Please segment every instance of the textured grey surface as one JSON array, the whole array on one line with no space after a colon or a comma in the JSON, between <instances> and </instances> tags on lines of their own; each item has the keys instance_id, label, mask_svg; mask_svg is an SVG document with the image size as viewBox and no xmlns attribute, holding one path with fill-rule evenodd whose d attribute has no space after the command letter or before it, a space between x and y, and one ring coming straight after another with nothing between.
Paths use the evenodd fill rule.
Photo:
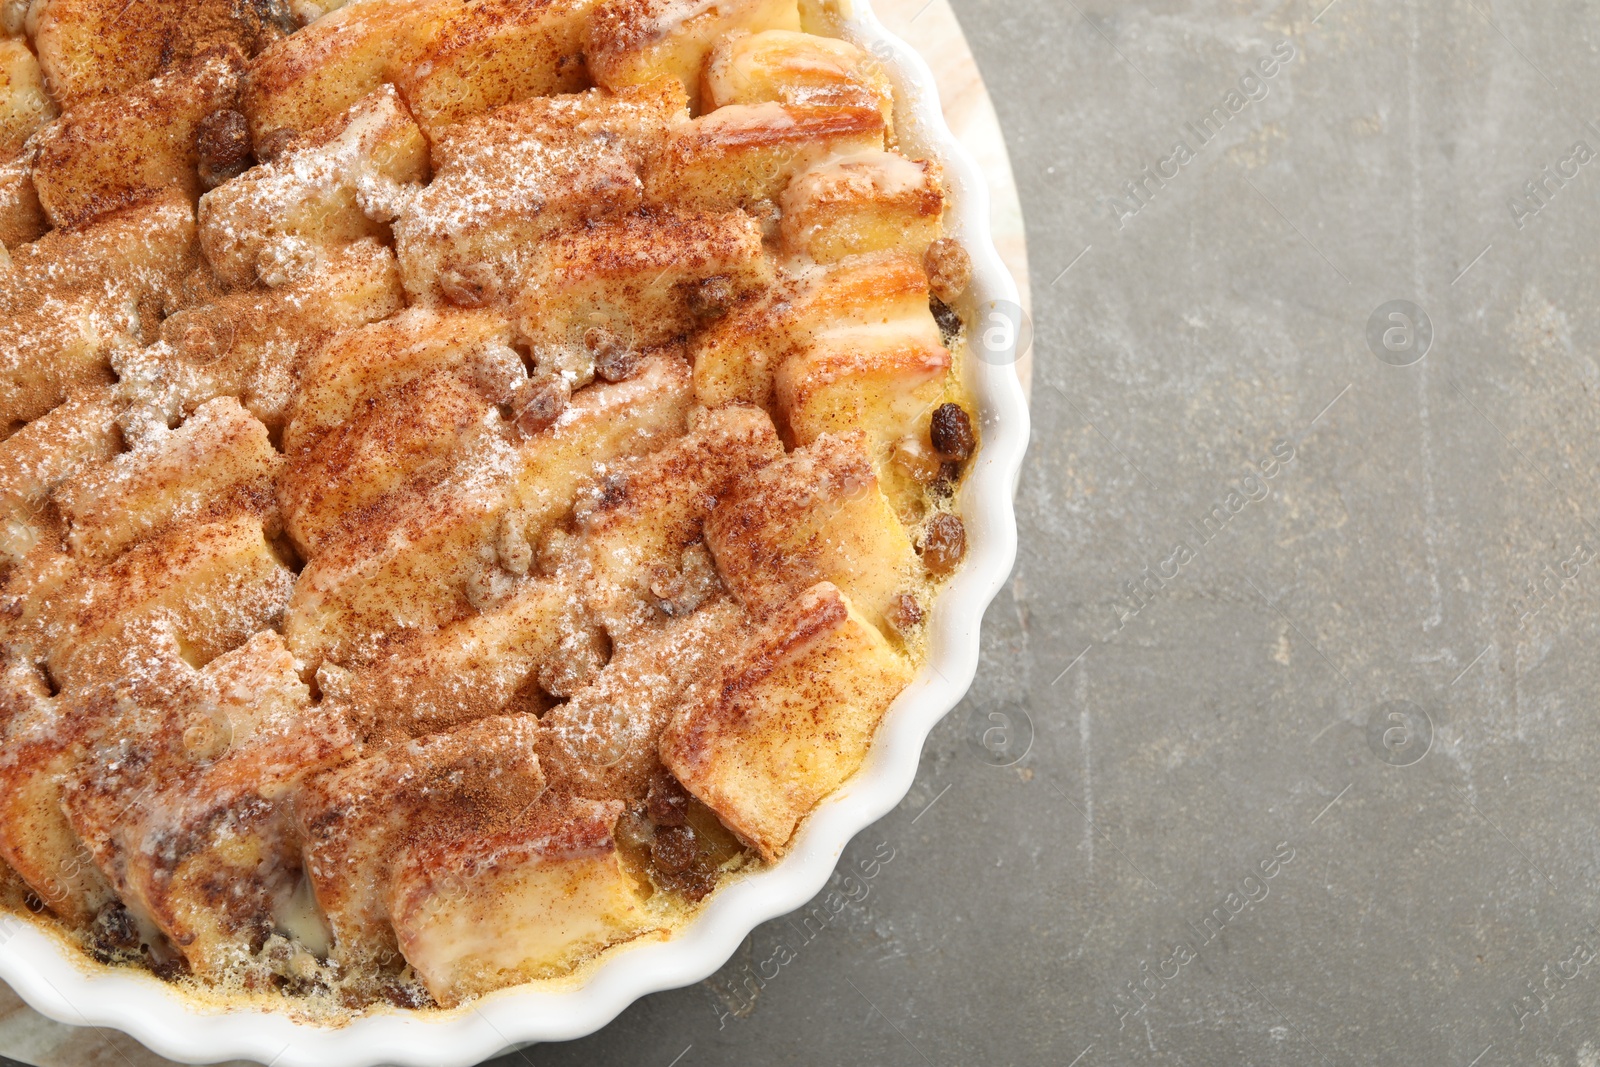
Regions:
<instances>
[{"instance_id":1,"label":"textured grey surface","mask_svg":"<svg viewBox=\"0 0 1600 1067\"><path fill-rule=\"evenodd\" d=\"M1596 640L1600 499L1596 284L1600 159L1520 213L1509 202L1584 145L1600 150L1600 3L1561 0L1242 0L956 0L1006 127L1029 225L1037 310L1034 444L1018 496L1023 545L1013 585L986 619L985 656L974 695L933 734L913 795L846 853L855 903L826 923L772 922L713 983L648 998L591 1039L527 1052L542 1064L1344 1064L1600 1065L1600 852ZM1171 156L1176 139L1285 39L1296 53L1207 144L1132 216L1124 185ZM1434 327L1427 356L1369 351L1368 318L1395 299L1420 304ZM1027 722L1036 736L1020 764L1004 763ZM894 857L864 880L858 867L880 846ZM1268 480L1259 465L1294 447ZM731 991L762 982L752 1004Z\"/></svg>"}]
</instances>

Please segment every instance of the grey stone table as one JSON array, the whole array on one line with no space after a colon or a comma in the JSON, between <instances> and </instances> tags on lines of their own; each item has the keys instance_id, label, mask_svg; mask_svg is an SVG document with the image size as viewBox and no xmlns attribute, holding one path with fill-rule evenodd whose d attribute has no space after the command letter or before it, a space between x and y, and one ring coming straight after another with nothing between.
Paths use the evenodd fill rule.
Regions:
<instances>
[{"instance_id":1,"label":"grey stone table","mask_svg":"<svg viewBox=\"0 0 1600 1067\"><path fill-rule=\"evenodd\" d=\"M835 888L853 901L829 923L771 922L709 983L644 999L594 1037L502 1058L496 1064L1119 1065L1600 1065L1600 673L1592 650L1600 627L1600 319L1596 316L1600 226L1600 3L1576 0L953 0L1000 111L1022 195L1035 278L1034 443L1018 497L1023 544L1013 584L988 615L975 694L933 734L912 796L847 850Z\"/></svg>"},{"instance_id":2,"label":"grey stone table","mask_svg":"<svg viewBox=\"0 0 1600 1067\"><path fill-rule=\"evenodd\" d=\"M1014 583L986 618L985 657L973 696L933 734L913 795L845 854L859 903L808 941L787 921L764 926L714 982L646 999L594 1038L528 1053L533 1064L710 1064L1421 1065L1600 1065L1600 609L1600 315L1600 3L1558 0L954 0L1005 127L1027 219L1035 298L1034 441L1018 499L1023 543ZM765 982L758 975L781 943L796 956ZM858 866L883 846L895 857L864 882Z\"/></svg>"}]
</instances>

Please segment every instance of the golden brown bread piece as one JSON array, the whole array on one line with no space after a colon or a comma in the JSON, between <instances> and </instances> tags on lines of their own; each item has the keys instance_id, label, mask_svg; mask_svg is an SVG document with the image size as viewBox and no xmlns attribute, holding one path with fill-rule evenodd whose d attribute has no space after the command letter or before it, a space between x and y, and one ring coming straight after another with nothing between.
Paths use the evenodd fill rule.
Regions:
<instances>
[{"instance_id":1,"label":"golden brown bread piece","mask_svg":"<svg viewBox=\"0 0 1600 1067\"><path fill-rule=\"evenodd\" d=\"M730 32L773 29L800 30L800 18L796 0L725 0L709 4L695 0L604 0L595 11L589 35L588 56L590 69L597 83L613 91L666 76L678 79L690 96L691 104L698 109L701 71L707 54L718 38Z\"/></svg>"},{"instance_id":2,"label":"golden brown bread piece","mask_svg":"<svg viewBox=\"0 0 1600 1067\"><path fill-rule=\"evenodd\" d=\"M756 404L777 414L773 383L777 369L792 357L844 331L858 329L871 334L913 336L937 344L938 328L929 310L927 277L917 260L902 254L887 253L850 258L834 265L787 276L760 299L718 321L697 337L694 356L696 399L709 407L737 401Z\"/></svg>"},{"instance_id":3,"label":"golden brown bread piece","mask_svg":"<svg viewBox=\"0 0 1600 1067\"><path fill-rule=\"evenodd\" d=\"M884 335L874 330L840 331L779 366L774 383L781 424L789 440L796 445L808 444L827 433L843 433L865 426L875 453L881 454L902 437L924 428L943 394L953 359L943 345L924 338Z\"/></svg>"},{"instance_id":4,"label":"golden brown bread piece","mask_svg":"<svg viewBox=\"0 0 1600 1067\"><path fill-rule=\"evenodd\" d=\"M0 261L0 266L8 265L11 258L9 250L36 240L46 232L49 225L39 201L32 179L32 164L37 151L37 143L31 142L20 150L18 154L0 164L0 243L9 251Z\"/></svg>"},{"instance_id":5,"label":"golden brown bread piece","mask_svg":"<svg viewBox=\"0 0 1600 1067\"><path fill-rule=\"evenodd\" d=\"M36 58L23 39L0 39L0 160L9 160L21 152L24 144L40 127L57 116L59 109L45 88L44 76Z\"/></svg>"},{"instance_id":6,"label":"golden brown bread piece","mask_svg":"<svg viewBox=\"0 0 1600 1067\"><path fill-rule=\"evenodd\" d=\"M117 406L108 387L81 390L46 415L30 423L0 444L0 547L0 565L13 566L21 562L48 532L57 532L56 517L45 510L50 492L80 469L113 458L122 447L122 435L117 422Z\"/></svg>"},{"instance_id":7,"label":"golden brown bread piece","mask_svg":"<svg viewBox=\"0 0 1600 1067\"><path fill-rule=\"evenodd\" d=\"M389 494L402 491L414 480L427 481L436 465L447 463L469 431L483 422L494 406L481 391L449 369L431 371L371 400L357 416L318 439L290 462L277 487L288 531L300 553L311 555L348 525L363 521L367 510Z\"/></svg>"},{"instance_id":8,"label":"golden brown bread piece","mask_svg":"<svg viewBox=\"0 0 1600 1067\"><path fill-rule=\"evenodd\" d=\"M822 106L791 106L772 102L724 107L673 129L659 165L652 171L645 195L652 204L670 204L678 210L727 211L738 208L757 209L776 200L797 173L831 157L884 149L886 128L882 112L872 107Z\"/></svg>"},{"instance_id":9,"label":"golden brown bread piece","mask_svg":"<svg viewBox=\"0 0 1600 1067\"><path fill-rule=\"evenodd\" d=\"M140 544L108 565L87 568L42 607L50 649L45 658L52 676L63 689L117 676L152 632L172 633L187 661L202 664L241 644L260 630L280 626L295 577L269 545L261 517L247 512L215 522L179 529Z\"/></svg>"},{"instance_id":10,"label":"golden brown bread piece","mask_svg":"<svg viewBox=\"0 0 1600 1067\"><path fill-rule=\"evenodd\" d=\"M496 425L486 423L465 436L459 449L429 483L404 494L380 501L359 523L342 529L309 560L294 587L283 630L293 652L311 670L326 660L348 667L371 663L390 639L413 633L427 633L473 613L465 585L478 567L477 546L492 543L515 478L516 450Z\"/></svg>"},{"instance_id":11,"label":"golden brown bread piece","mask_svg":"<svg viewBox=\"0 0 1600 1067\"><path fill-rule=\"evenodd\" d=\"M597 0L481 0L467 4L424 39L413 61L394 71L395 79L422 127L432 134L471 116L517 101L579 91L590 85L583 55L589 15Z\"/></svg>"},{"instance_id":12,"label":"golden brown bread piece","mask_svg":"<svg viewBox=\"0 0 1600 1067\"><path fill-rule=\"evenodd\" d=\"M234 108L245 61L237 49L230 48L204 54L118 96L93 100L75 108L41 134L32 177L40 203L53 226L66 229L77 228L102 215L154 199L173 189L192 200L198 193L199 127L209 115Z\"/></svg>"},{"instance_id":13,"label":"golden brown bread piece","mask_svg":"<svg viewBox=\"0 0 1600 1067\"><path fill-rule=\"evenodd\" d=\"M173 193L157 201L104 216L80 231L54 231L11 251L12 269L0 272L0 432L8 432L57 406L76 387L111 381L110 354L117 344L139 344L155 339L162 308L175 302L178 286L195 262L193 209L185 197Z\"/></svg>"},{"instance_id":14,"label":"golden brown bread piece","mask_svg":"<svg viewBox=\"0 0 1600 1067\"><path fill-rule=\"evenodd\" d=\"M71 826L90 849L134 918L157 927L198 975L248 974L252 957L279 924L300 875L299 843L288 804L303 777L353 755L352 735L342 717L331 709L313 707L279 635L266 631L182 681L179 699L136 709L137 727L120 724L116 762L86 760L69 778L64 804Z\"/></svg>"},{"instance_id":15,"label":"golden brown bread piece","mask_svg":"<svg viewBox=\"0 0 1600 1067\"><path fill-rule=\"evenodd\" d=\"M55 914L70 924L87 924L113 898L111 886L71 827L61 808L63 778L83 757L82 733L112 714L116 693L105 684L52 699L44 678L31 664L11 663L0 681L0 718L4 721L6 744L0 752L0 855Z\"/></svg>"},{"instance_id":16,"label":"golden brown bread piece","mask_svg":"<svg viewBox=\"0 0 1600 1067\"><path fill-rule=\"evenodd\" d=\"M824 162L796 176L780 196L782 242L786 253L827 264L858 254L895 251L918 257L940 236L944 202L937 166L929 161L912 161L891 152L871 151Z\"/></svg>"},{"instance_id":17,"label":"golden brown bread piece","mask_svg":"<svg viewBox=\"0 0 1600 1067\"><path fill-rule=\"evenodd\" d=\"M394 254L374 240L365 239L321 253L317 270L284 285L201 297L161 321L159 342L144 349L121 349L112 357L119 379L114 391L128 406L121 419L128 428L170 423L218 396L234 396L273 432L282 429L306 364L322 345L340 332L388 317L405 306Z\"/></svg>"},{"instance_id":18,"label":"golden brown bread piece","mask_svg":"<svg viewBox=\"0 0 1600 1067\"><path fill-rule=\"evenodd\" d=\"M539 741L541 761L554 788L594 799L622 799L635 804L643 800L661 763L657 751L659 737L688 689L737 648L747 630L746 617L737 604L724 597L715 597L687 613L665 618L647 631L635 633L590 684L544 716Z\"/></svg>"},{"instance_id":19,"label":"golden brown bread piece","mask_svg":"<svg viewBox=\"0 0 1600 1067\"><path fill-rule=\"evenodd\" d=\"M247 286L258 281L273 288L317 272L323 250L367 237L385 237L385 225L401 211L413 187L427 176L427 143L393 87L383 86L290 143L272 160L206 193L199 203L199 239L216 277L229 287Z\"/></svg>"},{"instance_id":20,"label":"golden brown bread piece","mask_svg":"<svg viewBox=\"0 0 1600 1067\"><path fill-rule=\"evenodd\" d=\"M430 26L439 24L460 6L453 0L367 0L346 4L298 32L264 48L252 62L243 101L257 155L264 159L275 158L285 141L306 134L333 119L393 78L394 74L410 64Z\"/></svg>"},{"instance_id":21,"label":"golden brown bread piece","mask_svg":"<svg viewBox=\"0 0 1600 1067\"><path fill-rule=\"evenodd\" d=\"M662 735L659 755L671 772L729 827L770 861L783 856L801 818L859 768L887 706L911 680L911 667L831 583L818 583L781 610L682 707Z\"/></svg>"},{"instance_id":22,"label":"golden brown bread piece","mask_svg":"<svg viewBox=\"0 0 1600 1067\"><path fill-rule=\"evenodd\" d=\"M735 104L756 104L772 102L795 106L876 107L883 113L886 123L892 118L893 92L879 61L867 51L847 41L781 29L771 29L756 33L731 32L722 37L707 55L702 72L700 100L707 111Z\"/></svg>"},{"instance_id":23,"label":"golden brown bread piece","mask_svg":"<svg viewBox=\"0 0 1600 1067\"><path fill-rule=\"evenodd\" d=\"M495 368L513 339L509 322L495 313L413 308L333 337L310 362L291 409L283 444L290 456L300 454L322 436L358 416L369 404L429 372L452 371L471 378L479 367Z\"/></svg>"},{"instance_id":24,"label":"golden brown bread piece","mask_svg":"<svg viewBox=\"0 0 1600 1067\"><path fill-rule=\"evenodd\" d=\"M645 910L645 888L624 868L614 834L623 803L548 795L509 826L476 828L457 838L429 837L405 846L394 879L392 912L400 950L415 968L434 1000L446 1007L504 986L562 973L595 952L660 926L664 921Z\"/></svg>"},{"instance_id":25,"label":"golden brown bread piece","mask_svg":"<svg viewBox=\"0 0 1600 1067\"><path fill-rule=\"evenodd\" d=\"M512 826L544 793L545 783L534 748L540 722L531 715L484 719L457 730L405 742L312 778L297 796L296 811L306 870L333 935L333 957L341 966L371 972L399 967L394 931L390 923L391 885L407 842L437 836L446 840L473 830Z\"/></svg>"},{"instance_id":26,"label":"golden brown bread piece","mask_svg":"<svg viewBox=\"0 0 1600 1067\"><path fill-rule=\"evenodd\" d=\"M468 117L516 101L579 91L590 85L583 54L593 0L366 0L342 7L263 52L253 65L245 104L257 150L271 156L284 136L306 132L386 82L396 85L431 135Z\"/></svg>"},{"instance_id":27,"label":"golden brown bread piece","mask_svg":"<svg viewBox=\"0 0 1600 1067\"><path fill-rule=\"evenodd\" d=\"M594 91L509 105L433 133L433 180L403 211L395 227L396 247L405 272L408 292L417 300L473 307L509 302L534 275L528 263L542 239L585 223L636 209L642 201L644 176L660 155L671 127L688 116L682 88L669 80L631 88L614 95Z\"/></svg>"},{"instance_id":28,"label":"golden brown bread piece","mask_svg":"<svg viewBox=\"0 0 1600 1067\"><path fill-rule=\"evenodd\" d=\"M596 384L575 394L569 406L555 423L524 440L519 447L516 480L507 509L507 526L516 542L538 547L552 529L571 514L580 489L618 460L657 451L683 434L692 400L688 369L679 358L660 354L645 361L634 377L614 384Z\"/></svg>"},{"instance_id":29,"label":"golden brown bread piece","mask_svg":"<svg viewBox=\"0 0 1600 1067\"><path fill-rule=\"evenodd\" d=\"M181 4L144 2L132 10L126 0L45 0L34 4L29 20L37 20L33 40L50 91L62 107L70 110L87 101L123 93L214 48L236 48L249 57L290 30L271 3L260 0L192 0Z\"/></svg>"},{"instance_id":30,"label":"golden brown bread piece","mask_svg":"<svg viewBox=\"0 0 1600 1067\"><path fill-rule=\"evenodd\" d=\"M706 599L716 589L714 576L701 581L703 592L683 588L696 580L692 555L701 540L701 527L733 485L783 455L782 445L768 415L753 406L730 406L698 415L689 433L653 454L614 465L597 484L580 496L576 514L571 565L577 568L586 609L619 644L671 614L694 607L693 598Z\"/></svg>"},{"instance_id":31,"label":"golden brown bread piece","mask_svg":"<svg viewBox=\"0 0 1600 1067\"><path fill-rule=\"evenodd\" d=\"M705 540L728 587L752 613L765 619L821 580L833 583L881 630L901 597L915 592L922 577L911 542L881 490L862 433L825 437L741 478L706 521Z\"/></svg>"},{"instance_id":32,"label":"golden brown bread piece","mask_svg":"<svg viewBox=\"0 0 1600 1067\"><path fill-rule=\"evenodd\" d=\"M641 349L655 347L688 335L708 311L721 314L771 283L774 268L763 250L760 226L750 217L738 211L726 214L651 213L618 217L563 234L542 244L533 256L532 280L516 302L519 325L531 344L534 359L541 372L565 374L576 386L586 384L594 377L596 356L605 348Z\"/></svg>"},{"instance_id":33,"label":"golden brown bread piece","mask_svg":"<svg viewBox=\"0 0 1600 1067\"><path fill-rule=\"evenodd\" d=\"M480 719L504 714L544 712L552 702L539 683L540 670L564 653L563 640L571 632L568 617L573 590L560 581L537 580L527 583L497 607L398 645L367 668L349 671L326 664L316 677L324 699L338 705L370 744L385 745L431 733L451 730Z\"/></svg>"},{"instance_id":34,"label":"golden brown bread piece","mask_svg":"<svg viewBox=\"0 0 1600 1067\"><path fill-rule=\"evenodd\" d=\"M67 524L66 541L73 554L91 560L109 560L132 544L171 525L219 518L238 511L271 514L273 482L282 461L269 442L267 429L230 396L206 402L176 430L153 436L135 448L69 477L54 491L51 498Z\"/></svg>"}]
</instances>

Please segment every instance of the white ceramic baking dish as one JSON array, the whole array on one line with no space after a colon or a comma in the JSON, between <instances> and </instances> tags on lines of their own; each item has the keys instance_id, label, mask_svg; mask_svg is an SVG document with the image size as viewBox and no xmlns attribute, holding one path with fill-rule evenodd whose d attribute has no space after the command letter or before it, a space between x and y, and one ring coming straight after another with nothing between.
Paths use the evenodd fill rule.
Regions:
<instances>
[{"instance_id":1,"label":"white ceramic baking dish","mask_svg":"<svg viewBox=\"0 0 1600 1067\"><path fill-rule=\"evenodd\" d=\"M1027 405L1015 368L1021 314L1017 287L993 247L988 191L978 167L952 135L943 119L932 73L919 55L887 31L862 0L856 0L846 35L878 55L897 87L902 145L907 154L937 157L944 166L952 207L949 230L971 250L975 271L966 317L972 346L964 365L980 410L981 446L958 501L970 541L966 565L945 590L932 613L929 665L889 711L864 769L809 817L784 861L721 888L693 922L671 939L623 947L560 988L522 987L505 990L450 1013L392 1011L361 1017L340 1028L319 1027L264 1010L209 1010L180 990L137 971L94 966L56 937L10 918L0 922L0 974L34 1009L65 1023L116 1028L170 1059L197 1064L244 1058L277 1067L370 1067L375 1064L463 1067L525 1043L576 1038L600 1029L640 996L700 981L721 966L756 925L804 906L822 890L850 838L900 804L912 785L925 739L935 724L962 699L976 674L981 619L1012 568L1016 547L1013 493L1029 434Z\"/></svg>"}]
</instances>

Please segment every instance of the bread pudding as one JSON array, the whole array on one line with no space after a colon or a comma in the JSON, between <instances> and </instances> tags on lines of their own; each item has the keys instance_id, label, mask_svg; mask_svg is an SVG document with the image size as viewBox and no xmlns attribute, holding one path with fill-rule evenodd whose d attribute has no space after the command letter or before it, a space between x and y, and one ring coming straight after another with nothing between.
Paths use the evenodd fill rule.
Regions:
<instances>
[{"instance_id":1,"label":"bread pudding","mask_svg":"<svg viewBox=\"0 0 1600 1067\"><path fill-rule=\"evenodd\" d=\"M878 58L841 38L837 0L143 0L11 0L0 6L0 732L0 897L104 964L143 967L204 994L266 997L327 1016L385 1005L450 1008L507 985L561 979L628 941L672 936L723 883L783 857L810 811L858 771L886 711L923 662L927 610L964 555L965 533L951 503L979 441L958 365L967 253L941 230L946 205L938 162L900 152L893 90Z\"/></svg>"}]
</instances>

